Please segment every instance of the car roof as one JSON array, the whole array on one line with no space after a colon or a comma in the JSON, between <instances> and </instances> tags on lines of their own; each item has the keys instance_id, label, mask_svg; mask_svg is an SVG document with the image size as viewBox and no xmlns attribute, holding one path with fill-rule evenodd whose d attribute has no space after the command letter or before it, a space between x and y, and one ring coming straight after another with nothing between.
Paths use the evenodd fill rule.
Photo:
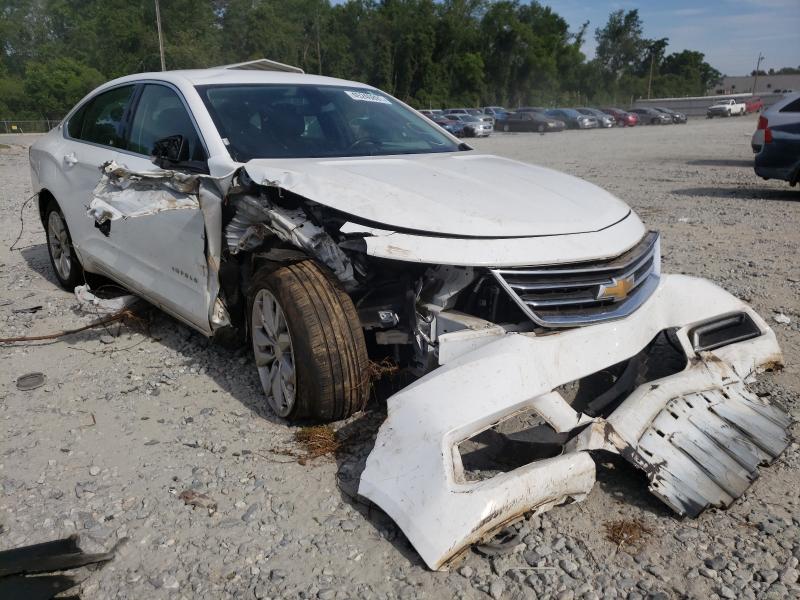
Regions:
<instances>
[{"instance_id":1,"label":"car roof","mask_svg":"<svg viewBox=\"0 0 800 600\"><path fill-rule=\"evenodd\" d=\"M226 68L211 68L209 69L197 69L139 73L122 77L109 82L102 87L145 80L153 80L164 81L175 84L205 85L268 84L308 84L355 87L376 89L366 84L342 79L316 75L279 71L272 71Z\"/></svg>"},{"instance_id":2,"label":"car roof","mask_svg":"<svg viewBox=\"0 0 800 600\"><path fill-rule=\"evenodd\" d=\"M767 108L764 112L764 114L772 114L780 111L784 107L794 101L800 98L800 92L796 92L785 95Z\"/></svg>"}]
</instances>

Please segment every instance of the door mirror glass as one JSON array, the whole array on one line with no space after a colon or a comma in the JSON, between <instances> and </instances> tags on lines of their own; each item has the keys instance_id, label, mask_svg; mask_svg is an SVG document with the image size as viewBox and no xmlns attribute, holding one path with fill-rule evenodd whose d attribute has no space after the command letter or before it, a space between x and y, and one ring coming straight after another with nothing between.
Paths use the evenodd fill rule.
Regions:
<instances>
[{"instance_id":1,"label":"door mirror glass","mask_svg":"<svg viewBox=\"0 0 800 600\"><path fill-rule=\"evenodd\" d=\"M158 139L155 143L152 150L153 162L160 167L164 168L168 168L178 163L182 163L188 161L190 157L189 146L183 135L177 134Z\"/></svg>"}]
</instances>

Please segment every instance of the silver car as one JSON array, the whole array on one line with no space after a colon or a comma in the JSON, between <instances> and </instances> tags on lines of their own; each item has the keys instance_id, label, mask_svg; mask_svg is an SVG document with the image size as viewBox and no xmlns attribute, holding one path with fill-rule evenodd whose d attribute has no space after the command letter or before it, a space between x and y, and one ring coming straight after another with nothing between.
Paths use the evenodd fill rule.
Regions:
<instances>
[{"instance_id":1,"label":"silver car","mask_svg":"<svg viewBox=\"0 0 800 600\"><path fill-rule=\"evenodd\" d=\"M468 133L471 131L474 137L488 137L494 130L493 118L487 116L482 118L468 114L457 114L452 113L445 115L449 118L463 122Z\"/></svg>"},{"instance_id":2,"label":"silver car","mask_svg":"<svg viewBox=\"0 0 800 600\"><path fill-rule=\"evenodd\" d=\"M611 128L615 126L616 122L615 118L597 109L585 107L575 108L575 110L584 115L596 118L600 127L605 128Z\"/></svg>"}]
</instances>

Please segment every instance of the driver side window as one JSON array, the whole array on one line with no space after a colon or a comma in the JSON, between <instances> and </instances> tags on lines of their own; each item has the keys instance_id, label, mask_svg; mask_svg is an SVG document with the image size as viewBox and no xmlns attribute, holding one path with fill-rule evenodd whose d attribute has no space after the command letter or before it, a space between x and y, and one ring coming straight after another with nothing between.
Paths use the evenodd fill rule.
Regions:
<instances>
[{"instance_id":1,"label":"driver side window","mask_svg":"<svg viewBox=\"0 0 800 600\"><path fill-rule=\"evenodd\" d=\"M155 84L146 84L137 105L127 145L127 150L147 156L151 155L155 142L168 136L182 135L189 147L189 161L205 161L207 157L203 148L200 138L184 105L176 92L166 86Z\"/></svg>"}]
</instances>

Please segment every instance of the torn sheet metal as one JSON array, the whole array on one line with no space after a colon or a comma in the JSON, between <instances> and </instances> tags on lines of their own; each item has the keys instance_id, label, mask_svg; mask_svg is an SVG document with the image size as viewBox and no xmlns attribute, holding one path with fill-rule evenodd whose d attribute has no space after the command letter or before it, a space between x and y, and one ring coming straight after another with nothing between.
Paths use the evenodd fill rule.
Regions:
<instances>
[{"instance_id":1,"label":"torn sheet metal","mask_svg":"<svg viewBox=\"0 0 800 600\"><path fill-rule=\"evenodd\" d=\"M311 222L302 209L291 210L272 205L264 199L247 196L236 198L236 213L226 229L225 234L228 247L232 254L257 248L265 239L274 236L281 240L306 251L333 271L338 280L348 287L356 284L351 261L325 230Z\"/></svg>"},{"instance_id":2,"label":"torn sheet metal","mask_svg":"<svg viewBox=\"0 0 800 600\"><path fill-rule=\"evenodd\" d=\"M726 506L743 492L752 480L756 463L767 463L785 448L788 418L778 409L752 395L743 384L757 369L781 363L781 355L773 332L751 308L708 281L679 275L664 275L649 301L627 319L543 336L524 334L486 335L478 348L454 355L449 362L388 399L388 413L361 477L359 493L377 504L394 519L431 569L442 569L468 547L527 511L542 511L568 499L581 499L594 484L594 466L588 450L603 449L621 453L649 475L653 492L679 513L694 514L707 505ZM575 435L558 458L546 458L480 482L464 482L458 444L513 414L524 409L535 411L557 431L572 431ZM673 328L689 360L686 370L638 387L607 419L592 419L573 410L554 389L636 356L660 331ZM749 314L763 335L696 355L687 334L693 326L737 311ZM740 459L716 448L726 443L742 450ZM665 419L672 419L670 448L664 447ZM677 454L691 450L693 458L687 461ZM738 375L749 364L753 371ZM705 473L710 469L716 472L711 479Z\"/></svg>"},{"instance_id":3,"label":"torn sheet metal","mask_svg":"<svg viewBox=\"0 0 800 600\"><path fill-rule=\"evenodd\" d=\"M235 171L221 177L214 177L203 174L193 174L172 170L157 169L143 172L131 170L111 160L100 167L102 175L86 214L99 226L106 227L114 220L152 215L168 210L197 209L202 210L205 229L206 260L208 268L206 287L209 312L209 322L213 330L230 323L224 308L216 302L219 291L218 275L221 257L222 200L231 185Z\"/></svg>"},{"instance_id":4,"label":"torn sheet metal","mask_svg":"<svg viewBox=\"0 0 800 600\"><path fill-rule=\"evenodd\" d=\"M101 178L93 193L94 197L89 206L88 214L99 226L107 221L155 214L162 211L199 208L198 191L200 181L211 177L200 174L190 174L177 171L160 169L144 172L132 171L111 161L101 166Z\"/></svg>"},{"instance_id":5,"label":"torn sheet metal","mask_svg":"<svg viewBox=\"0 0 800 600\"><path fill-rule=\"evenodd\" d=\"M91 292L88 284L75 287L74 291L80 310L87 313L96 314L115 314L125 309L130 307L140 299L137 296L129 294L107 299L100 298Z\"/></svg>"}]
</instances>

